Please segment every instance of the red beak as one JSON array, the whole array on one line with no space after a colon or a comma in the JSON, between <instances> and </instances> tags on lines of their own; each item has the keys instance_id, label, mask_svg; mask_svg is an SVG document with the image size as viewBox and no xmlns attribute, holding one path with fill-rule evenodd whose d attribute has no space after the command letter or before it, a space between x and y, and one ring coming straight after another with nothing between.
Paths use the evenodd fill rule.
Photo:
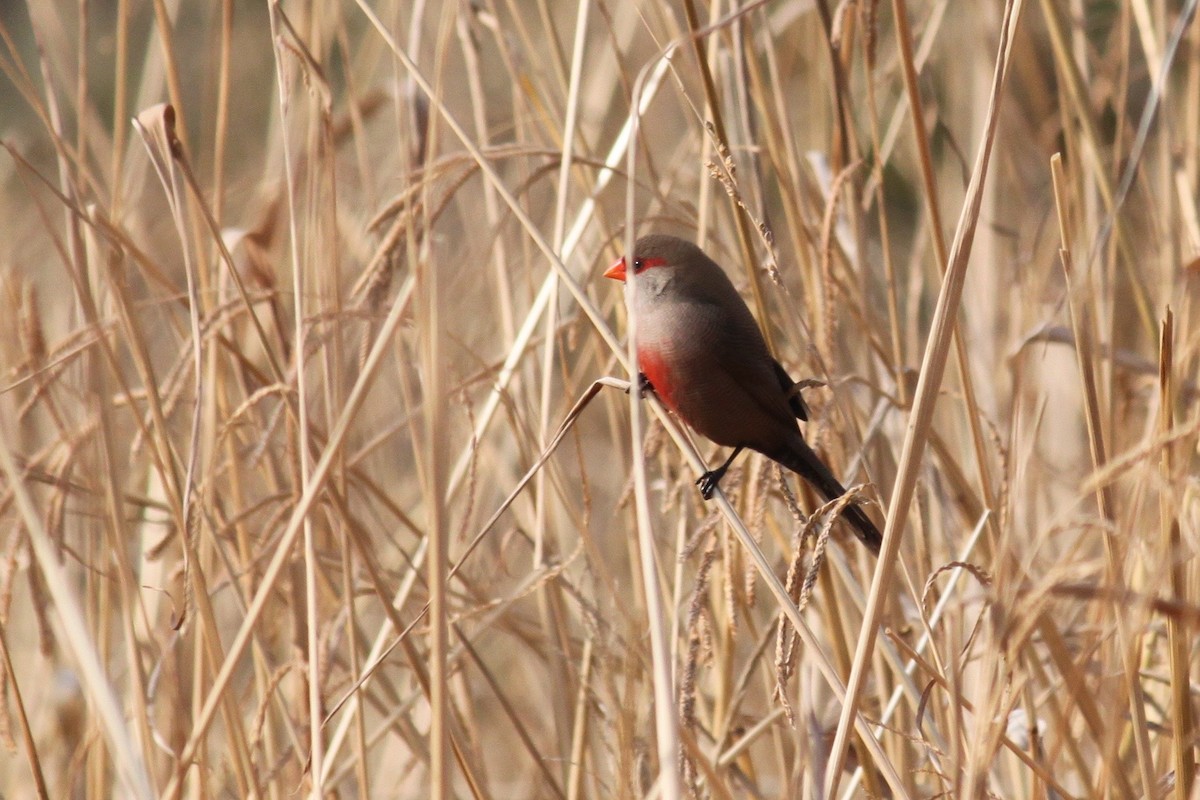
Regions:
<instances>
[{"instance_id":1,"label":"red beak","mask_svg":"<svg viewBox=\"0 0 1200 800\"><path fill-rule=\"evenodd\" d=\"M604 277L619 280L623 282L626 280L626 264L623 256L617 260L603 273Z\"/></svg>"}]
</instances>

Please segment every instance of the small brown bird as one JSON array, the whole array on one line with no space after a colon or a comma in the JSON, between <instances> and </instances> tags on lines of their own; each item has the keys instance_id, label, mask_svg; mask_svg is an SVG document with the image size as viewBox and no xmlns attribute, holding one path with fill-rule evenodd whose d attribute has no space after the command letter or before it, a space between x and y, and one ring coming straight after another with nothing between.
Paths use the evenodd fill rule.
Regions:
<instances>
[{"instance_id":1,"label":"small brown bird","mask_svg":"<svg viewBox=\"0 0 1200 800\"><path fill-rule=\"evenodd\" d=\"M696 483L707 500L737 455L746 447L757 451L799 474L829 501L839 497L847 491L804 440L796 419L807 419L807 411L786 371L770 354L755 319L722 268L691 242L669 235L648 235L636 241L632 272L623 257L604 272L605 277L636 282L635 308L638 318L636 349L640 372L658 397L691 428L719 445L735 448L723 465L704 474ZM849 504L843 511L865 545L878 555L882 534L859 507Z\"/></svg>"}]
</instances>

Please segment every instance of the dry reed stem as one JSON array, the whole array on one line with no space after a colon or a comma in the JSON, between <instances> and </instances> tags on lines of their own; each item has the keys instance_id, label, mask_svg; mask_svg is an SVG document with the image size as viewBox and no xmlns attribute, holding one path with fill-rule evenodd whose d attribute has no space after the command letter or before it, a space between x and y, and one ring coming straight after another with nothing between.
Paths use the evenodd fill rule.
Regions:
<instances>
[{"instance_id":1,"label":"dry reed stem","mask_svg":"<svg viewBox=\"0 0 1200 800\"><path fill-rule=\"evenodd\" d=\"M921 349L929 346L946 233L937 218L965 201L968 144L982 136L1001 10L944 1L594 4L578 0L220 5L24 3L0 22L2 277L0 446L12 456L0 479L2 661L0 780L13 796L112 797L141 769L150 795L183 796L821 796L839 755L837 714L853 710L841 796L1187 797L1194 770L1197 481L1197 115L1200 111L1197 3L1033 3L1008 53L1010 72L953 345L956 365L928 426L928 459L900 464ZM660 406L598 390L629 372L622 293L597 274L635 235L658 228L695 238L731 271L791 373L816 376L805 434L842 478L905 519L900 577L872 596L865 579L877 565L820 509L822 566L805 563L791 538L813 497L777 488L757 456L726 476L727 497L704 505L691 480L718 451L691 439ZM150 158L128 117L168 100L178 129ZM842 703L864 624L884 626L855 699ZM778 619L799 634L776 653ZM1056 194L1046 160L1062 152ZM888 488L915 478L911 502ZM1067 287L1059 246L1076 262ZM802 609L786 595L804 582Z\"/></svg>"},{"instance_id":2,"label":"dry reed stem","mask_svg":"<svg viewBox=\"0 0 1200 800\"><path fill-rule=\"evenodd\" d=\"M889 583L903 528L902 520L911 499L916 479L916 465L923 450L944 368L974 235L997 122L998 108L1008 69L1011 41L1020 14L1021 2L1006 3L987 118L986 132L982 140L952 248L949 252L945 277L938 299L938 306L914 396L913 409L898 466L898 474L889 510L880 562L872 581L870 597L847 688L847 694L831 753L830 765L825 782L826 796L836 795L845 756L849 722L855 714L866 662L870 658L885 590Z\"/></svg>"}]
</instances>

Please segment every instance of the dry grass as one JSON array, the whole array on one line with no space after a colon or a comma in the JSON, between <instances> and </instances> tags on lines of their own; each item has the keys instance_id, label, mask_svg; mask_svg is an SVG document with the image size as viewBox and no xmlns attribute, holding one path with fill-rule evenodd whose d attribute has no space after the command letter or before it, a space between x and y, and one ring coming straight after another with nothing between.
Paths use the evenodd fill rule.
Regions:
<instances>
[{"instance_id":1,"label":"dry grass","mask_svg":"<svg viewBox=\"0 0 1200 800\"><path fill-rule=\"evenodd\" d=\"M6 797L864 797L1194 797L1200 526L1197 293L1200 279L1200 39L1193 0L857 3L519 0L156 5L30 1L0 9L0 206L7 234L0 239L0 521L0 781ZM879 562L761 458L744 457L707 505L691 483L715 449L691 440L659 406L618 391L629 374L622 292L599 275L635 234L653 229L690 235L727 265L792 374L814 378L807 435L889 525Z\"/></svg>"}]
</instances>

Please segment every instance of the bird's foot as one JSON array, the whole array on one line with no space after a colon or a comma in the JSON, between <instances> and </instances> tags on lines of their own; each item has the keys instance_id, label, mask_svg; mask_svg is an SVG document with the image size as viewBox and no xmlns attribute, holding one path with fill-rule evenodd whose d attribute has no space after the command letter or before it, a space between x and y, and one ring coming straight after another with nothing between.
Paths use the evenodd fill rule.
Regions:
<instances>
[{"instance_id":1,"label":"bird's foot","mask_svg":"<svg viewBox=\"0 0 1200 800\"><path fill-rule=\"evenodd\" d=\"M649 393L654 393L654 388L648 377L640 371L637 376L637 386L638 396L643 398ZM632 387L626 389L626 395L631 391Z\"/></svg>"},{"instance_id":2,"label":"bird's foot","mask_svg":"<svg viewBox=\"0 0 1200 800\"><path fill-rule=\"evenodd\" d=\"M701 491L702 497L706 500L710 499L718 484L740 452L744 449L745 445L738 445L721 466L716 469L707 471L696 482Z\"/></svg>"},{"instance_id":3,"label":"bird's foot","mask_svg":"<svg viewBox=\"0 0 1200 800\"><path fill-rule=\"evenodd\" d=\"M705 472L696 482L704 499L709 501L726 471L726 465L716 469Z\"/></svg>"}]
</instances>

